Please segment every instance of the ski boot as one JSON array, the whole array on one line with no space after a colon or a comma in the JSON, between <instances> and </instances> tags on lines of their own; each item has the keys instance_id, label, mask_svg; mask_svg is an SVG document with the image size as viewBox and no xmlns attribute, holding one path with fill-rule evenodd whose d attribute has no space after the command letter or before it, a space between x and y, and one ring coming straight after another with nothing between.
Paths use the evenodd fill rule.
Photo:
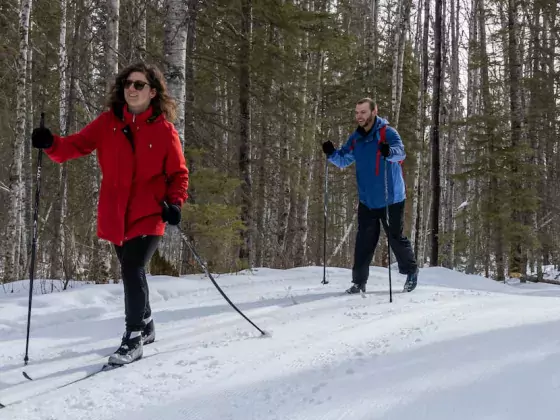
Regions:
<instances>
[{"instance_id":1,"label":"ski boot","mask_svg":"<svg viewBox=\"0 0 560 420\"><path fill-rule=\"evenodd\" d=\"M140 331L132 332L128 331L123 334L121 345L114 354L110 356L108 361L109 365L122 365L131 363L142 358L143 354L143 349L142 336Z\"/></svg>"},{"instance_id":2,"label":"ski boot","mask_svg":"<svg viewBox=\"0 0 560 420\"><path fill-rule=\"evenodd\" d=\"M350 288L346 290L346 293L350 294L365 293L366 291L366 289L365 284L356 284L354 283Z\"/></svg>"},{"instance_id":3,"label":"ski boot","mask_svg":"<svg viewBox=\"0 0 560 420\"><path fill-rule=\"evenodd\" d=\"M147 345L153 343L155 340L155 328L153 319L151 317L145 320L144 319L145 325L145 326L142 332L142 339L143 345Z\"/></svg>"},{"instance_id":4,"label":"ski boot","mask_svg":"<svg viewBox=\"0 0 560 420\"><path fill-rule=\"evenodd\" d=\"M411 292L416 288L417 284L418 272L418 268L414 273L410 274L407 275L407 279L404 285L403 292Z\"/></svg>"}]
</instances>

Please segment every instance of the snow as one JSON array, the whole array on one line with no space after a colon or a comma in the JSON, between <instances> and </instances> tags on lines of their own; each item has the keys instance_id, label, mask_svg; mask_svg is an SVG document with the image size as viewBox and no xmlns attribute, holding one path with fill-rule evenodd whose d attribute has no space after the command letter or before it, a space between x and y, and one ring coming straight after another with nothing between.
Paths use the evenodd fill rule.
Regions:
<instances>
[{"instance_id":1,"label":"snow","mask_svg":"<svg viewBox=\"0 0 560 420\"><path fill-rule=\"evenodd\" d=\"M55 420L78 419L191 420L199 419L366 420L379 419L408 420L553 419L558 418L560 382L560 287L548 284L506 284L441 268L421 269L418 288L413 293L401 294L404 277L393 272L393 303L389 303L387 269L371 267L367 297L344 295L352 274L347 269L327 268L329 284L321 285L323 267L310 267L287 270L260 269L216 277L217 282L248 317L272 336L264 337L226 303L209 280L203 276L167 277L149 277L151 299L158 341L145 347L145 358L131 365L104 373L55 391L47 391L55 384L64 384L100 367L119 342L123 326L122 284L80 286L66 291L34 295L28 367L23 365L27 319L27 284L19 282L14 293L0 294L0 402L9 406L0 410L0 420ZM23 370L36 379L32 383L22 377Z\"/></svg>"}]
</instances>

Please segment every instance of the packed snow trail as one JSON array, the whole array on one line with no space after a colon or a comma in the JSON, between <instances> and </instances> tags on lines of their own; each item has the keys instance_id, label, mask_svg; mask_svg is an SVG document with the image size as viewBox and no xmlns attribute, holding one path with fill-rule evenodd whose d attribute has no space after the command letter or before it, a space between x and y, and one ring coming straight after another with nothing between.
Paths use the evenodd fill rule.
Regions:
<instances>
[{"instance_id":1,"label":"packed snow trail","mask_svg":"<svg viewBox=\"0 0 560 420\"><path fill-rule=\"evenodd\" d=\"M328 269L329 285L321 285L322 267L283 270L264 269L216 278L228 296L255 322L273 335L266 339L229 307L208 280L196 275L183 278L155 277L148 279L158 341L145 347L146 358L126 367L98 375L54 392L49 392L0 410L0 419L29 420L101 419L170 420L212 419L353 420L390 419L400 420L525 419L556 419L559 408L560 368L555 362L560 355L560 287L548 285L507 285L438 268L421 269L418 288L412 293L395 293L389 304L386 270L372 267L366 298L343 294L349 283L350 270ZM32 377L45 378L45 384L94 367L117 347L122 331L122 285L98 285L34 297L29 366L24 368ZM0 296L0 401L15 400L36 384L22 377L25 338L27 293L20 285L20 293ZM394 291L401 289L405 276L394 275Z\"/></svg>"}]
</instances>

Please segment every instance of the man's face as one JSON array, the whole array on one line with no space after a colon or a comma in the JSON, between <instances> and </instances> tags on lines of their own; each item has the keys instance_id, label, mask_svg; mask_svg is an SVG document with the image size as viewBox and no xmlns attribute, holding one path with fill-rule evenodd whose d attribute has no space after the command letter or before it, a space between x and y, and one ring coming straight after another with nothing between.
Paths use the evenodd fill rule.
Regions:
<instances>
[{"instance_id":1,"label":"man's face","mask_svg":"<svg viewBox=\"0 0 560 420\"><path fill-rule=\"evenodd\" d=\"M355 110L355 118L358 125L362 127L366 127L372 123L376 115L376 111L371 111L369 103L364 103L362 104L357 104Z\"/></svg>"}]
</instances>

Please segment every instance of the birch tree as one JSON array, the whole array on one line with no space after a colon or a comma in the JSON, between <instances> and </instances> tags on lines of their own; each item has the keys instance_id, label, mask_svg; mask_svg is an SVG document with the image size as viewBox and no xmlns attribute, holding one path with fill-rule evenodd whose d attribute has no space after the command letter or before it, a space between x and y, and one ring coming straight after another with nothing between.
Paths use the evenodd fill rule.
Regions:
<instances>
[{"instance_id":1,"label":"birch tree","mask_svg":"<svg viewBox=\"0 0 560 420\"><path fill-rule=\"evenodd\" d=\"M164 44L165 76L170 94L177 103L177 119L174 123L182 143L184 150L185 144L185 73L187 32L186 21L186 9L183 0L166 0L164 3L165 14L164 35Z\"/></svg>"},{"instance_id":2,"label":"birch tree","mask_svg":"<svg viewBox=\"0 0 560 420\"><path fill-rule=\"evenodd\" d=\"M132 23L130 33L131 44L130 47L131 61L135 62L145 60L147 46L146 42L147 32L147 16L148 0L134 0L132 9L131 18Z\"/></svg>"},{"instance_id":3,"label":"birch tree","mask_svg":"<svg viewBox=\"0 0 560 420\"><path fill-rule=\"evenodd\" d=\"M118 63L119 47L119 27L120 5L120 0L106 0L107 13L106 34L106 44L105 49L106 69L105 73L106 79L106 89L108 92L119 69Z\"/></svg>"},{"instance_id":4,"label":"birch tree","mask_svg":"<svg viewBox=\"0 0 560 420\"><path fill-rule=\"evenodd\" d=\"M19 52L16 66L17 72L16 130L12 147L12 154L8 187L10 191L10 196L5 239L2 247L5 258L5 264L4 281L11 281L19 278L19 255L17 255L19 239L16 234L22 229L17 223L21 221L20 214L23 210L21 203L22 191L22 166L24 143L26 139L27 105L27 64L29 44L29 26L32 4L32 0L22 0L20 4L19 17Z\"/></svg>"},{"instance_id":5,"label":"birch tree","mask_svg":"<svg viewBox=\"0 0 560 420\"><path fill-rule=\"evenodd\" d=\"M67 201L67 165L65 163L59 166L59 184L54 238L53 245L51 249L51 267L50 278L57 279L63 278L63 266L65 251L65 225ZM64 137L67 133L67 103L68 99L67 86L67 44L66 40L67 32L67 4L66 0L60 0L60 24L58 60L59 80L59 121L60 135Z\"/></svg>"}]
</instances>

